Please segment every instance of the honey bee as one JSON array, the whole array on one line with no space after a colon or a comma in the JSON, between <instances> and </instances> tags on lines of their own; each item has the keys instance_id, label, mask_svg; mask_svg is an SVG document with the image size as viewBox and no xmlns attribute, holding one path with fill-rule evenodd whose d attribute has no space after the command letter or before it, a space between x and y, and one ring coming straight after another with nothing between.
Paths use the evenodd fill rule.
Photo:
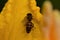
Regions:
<instances>
[{"instance_id":1,"label":"honey bee","mask_svg":"<svg viewBox=\"0 0 60 40\"><path fill-rule=\"evenodd\" d=\"M32 14L30 13L27 14L27 19L26 28L26 32L29 33L30 33L31 29L35 26L34 25L31 21L32 21Z\"/></svg>"}]
</instances>

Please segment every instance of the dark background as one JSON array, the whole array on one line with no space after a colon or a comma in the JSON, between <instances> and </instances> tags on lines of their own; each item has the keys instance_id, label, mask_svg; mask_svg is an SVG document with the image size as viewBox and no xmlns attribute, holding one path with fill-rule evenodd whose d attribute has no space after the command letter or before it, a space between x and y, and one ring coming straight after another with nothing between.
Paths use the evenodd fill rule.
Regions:
<instances>
[{"instance_id":1,"label":"dark background","mask_svg":"<svg viewBox=\"0 0 60 40\"><path fill-rule=\"evenodd\" d=\"M59 9L60 11L60 0L50 0L53 5L54 10L55 9ZM1 12L5 4L8 0L0 0L0 12ZM43 7L42 6L42 5L45 0L36 0L37 4L37 6Z\"/></svg>"},{"instance_id":2,"label":"dark background","mask_svg":"<svg viewBox=\"0 0 60 40\"><path fill-rule=\"evenodd\" d=\"M53 9L59 9L60 11L60 0L50 0L53 6ZM37 1L37 5L41 7L42 7L42 5L45 0L35 0Z\"/></svg>"}]
</instances>

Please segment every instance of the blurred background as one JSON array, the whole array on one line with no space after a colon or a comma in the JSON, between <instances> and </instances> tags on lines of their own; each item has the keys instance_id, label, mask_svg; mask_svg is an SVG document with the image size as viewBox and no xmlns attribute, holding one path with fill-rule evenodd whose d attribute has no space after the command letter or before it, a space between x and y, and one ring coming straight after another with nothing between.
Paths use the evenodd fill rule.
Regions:
<instances>
[{"instance_id":1,"label":"blurred background","mask_svg":"<svg viewBox=\"0 0 60 40\"><path fill-rule=\"evenodd\" d=\"M60 0L48 0L51 1L52 5L53 5L53 9L57 9L60 10ZM37 6L43 7L42 6L44 2L45 1L47 0L36 0L37 4Z\"/></svg>"},{"instance_id":2,"label":"blurred background","mask_svg":"<svg viewBox=\"0 0 60 40\"><path fill-rule=\"evenodd\" d=\"M54 9L56 9L60 10L60 0L50 0L52 4ZM9 0L0 0L0 13L5 5L5 3ZM42 7L42 6L44 2L45 1L47 0L36 0L37 4L37 6Z\"/></svg>"}]
</instances>

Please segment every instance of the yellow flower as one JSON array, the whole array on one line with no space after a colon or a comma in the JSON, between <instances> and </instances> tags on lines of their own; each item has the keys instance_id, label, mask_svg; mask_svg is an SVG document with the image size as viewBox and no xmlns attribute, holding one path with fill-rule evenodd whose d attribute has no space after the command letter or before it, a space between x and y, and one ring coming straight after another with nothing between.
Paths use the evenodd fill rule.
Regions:
<instances>
[{"instance_id":1,"label":"yellow flower","mask_svg":"<svg viewBox=\"0 0 60 40\"><path fill-rule=\"evenodd\" d=\"M43 25L42 21L43 23L42 19L43 21L42 16L43 18L42 13L41 15L39 11L40 9L40 8L36 6L36 4L35 0L8 0L8 1L3 9L3 10L0 15L1 15L0 20L1 20L0 23L0 30L1 28L0 33L1 33L0 36L0 40L43 40L44 39L43 34L41 30L41 28ZM24 25L28 22L26 18L26 17L28 13L31 13L32 15L32 19L33 17L32 21L29 22L31 22L35 25L34 26L31 30L30 33L27 33L26 30L26 25ZM26 20L25 21L25 19L26 19ZM4 25L5 25L5 26L4 27Z\"/></svg>"}]
</instances>

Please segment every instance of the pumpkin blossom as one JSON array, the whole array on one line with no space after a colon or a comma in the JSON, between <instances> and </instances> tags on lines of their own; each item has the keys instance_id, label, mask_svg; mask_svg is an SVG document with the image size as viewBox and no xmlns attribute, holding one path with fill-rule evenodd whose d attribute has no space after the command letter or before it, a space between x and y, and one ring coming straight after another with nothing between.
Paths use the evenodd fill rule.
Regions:
<instances>
[{"instance_id":1,"label":"pumpkin blossom","mask_svg":"<svg viewBox=\"0 0 60 40\"><path fill-rule=\"evenodd\" d=\"M2 18L2 15L3 15L3 18L0 19L1 20L1 24L0 25L5 23L5 26L2 26L2 31L0 31L1 33L0 35L1 35L1 37L0 40L44 40L44 37L40 27L41 28L43 26L43 23L42 23L43 22L42 20L44 19L42 18L43 17L42 14L39 12L40 11L39 9L41 9L39 7L36 6L36 1L35 0L19 0L17 1L17 0L8 0L8 2L5 5L0 15L1 15ZM31 29L30 33L28 33L26 32L26 25L25 25L28 22L26 18L28 13L31 13L32 14L32 17L33 19L32 20L31 23L33 23L34 24L34 27ZM3 34L2 33L3 33ZM2 35L1 34L2 34Z\"/></svg>"}]
</instances>

